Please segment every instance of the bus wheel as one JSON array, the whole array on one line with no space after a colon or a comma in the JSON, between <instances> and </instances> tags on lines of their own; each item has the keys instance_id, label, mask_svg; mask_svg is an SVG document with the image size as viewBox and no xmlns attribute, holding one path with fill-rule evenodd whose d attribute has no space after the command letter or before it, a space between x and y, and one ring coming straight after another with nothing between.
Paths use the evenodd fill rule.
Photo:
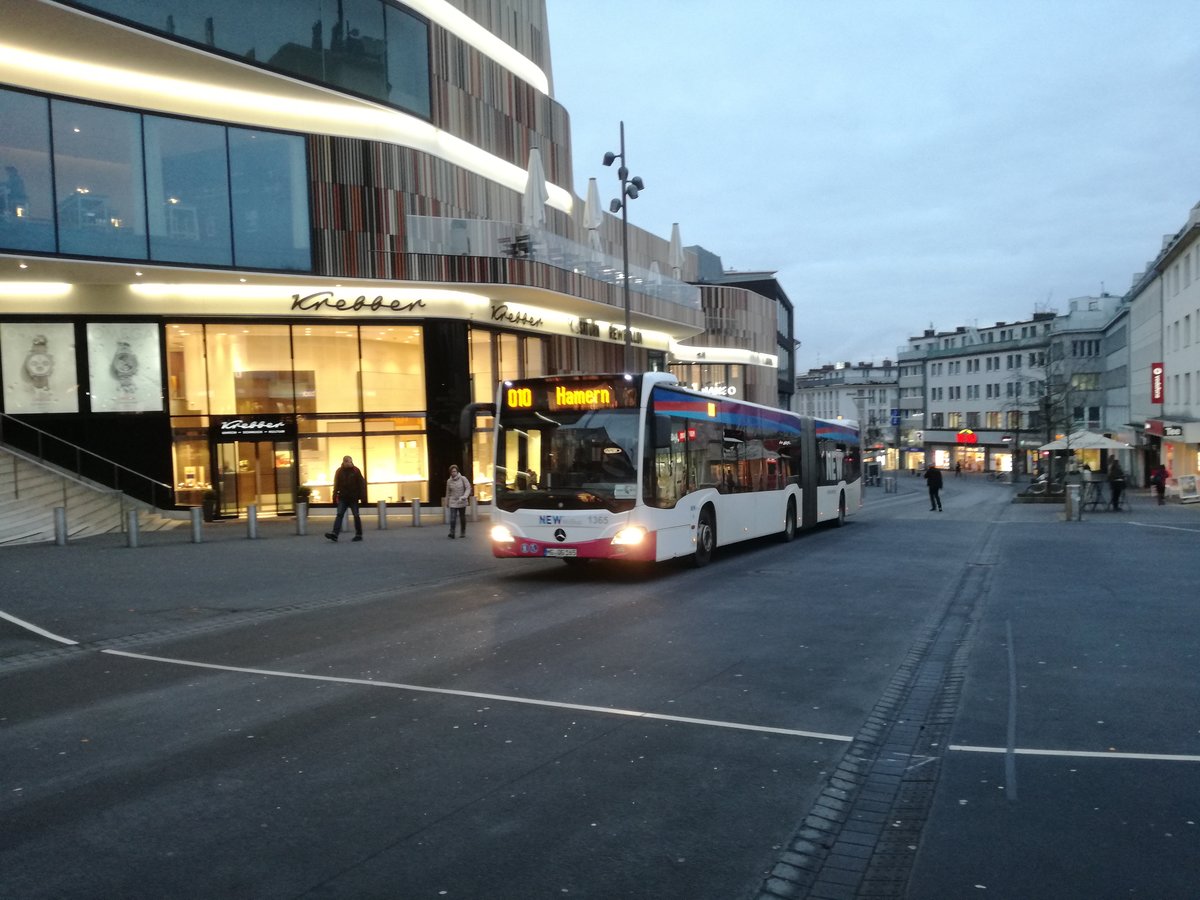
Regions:
<instances>
[{"instance_id":1,"label":"bus wheel","mask_svg":"<svg viewBox=\"0 0 1200 900\"><path fill-rule=\"evenodd\" d=\"M846 507L845 496L843 493L839 499L839 505L837 517L834 524L835 526L840 528L846 524Z\"/></svg>"},{"instance_id":2,"label":"bus wheel","mask_svg":"<svg viewBox=\"0 0 1200 900\"><path fill-rule=\"evenodd\" d=\"M793 541L797 533L797 522L796 509L794 500L789 500L785 520L784 530L781 535L782 542L789 542Z\"/></svg>"},{"instance_id":3,"label":"bus wheel","mask_svg":"<svg viewBox=\"0 0 1200 900\"><path fill-rule=\"evenodd\" d=\"M695 543L695 549L693 557L694 566L698 568L707 565L711 560L716 544L716 532L711 509L705 508L700 514L696 528Z\"/></svg>"}]
</instances>

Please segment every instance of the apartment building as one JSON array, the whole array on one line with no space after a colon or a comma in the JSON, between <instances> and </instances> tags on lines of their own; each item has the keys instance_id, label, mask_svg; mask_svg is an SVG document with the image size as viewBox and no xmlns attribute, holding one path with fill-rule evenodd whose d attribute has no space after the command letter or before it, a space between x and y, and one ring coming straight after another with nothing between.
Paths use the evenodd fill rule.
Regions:
<instances>
[{"instance_id":1,"label":"apartment building","mask_svg":"<svg viewBox=\"0 0 1200 900\"><path fill-rule=\"evenodd\" d=\"M1163 238L1161 252L1136 277L1128 295L1130 344L1128 357L1129 421L1136 427L1141 426L1142 472L1161 462L1175 475L1183 479L1182 493L1195 495L1196 476L1200 473L1200 204L1195 205L1180 230Z\"/></svg>"}]
</instances>

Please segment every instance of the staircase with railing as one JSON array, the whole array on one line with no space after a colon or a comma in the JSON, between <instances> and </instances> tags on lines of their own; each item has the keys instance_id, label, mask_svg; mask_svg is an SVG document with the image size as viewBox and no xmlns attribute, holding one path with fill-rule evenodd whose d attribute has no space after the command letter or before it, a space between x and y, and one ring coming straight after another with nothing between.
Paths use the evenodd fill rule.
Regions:
<instances>
[{"instance_id":1,"label":"staircase with railing","mask_svg":"<svg viewBox=\"0 0 1200 900\"><path fill-rule=\"evenodd\" d=\"M162 512L157 506L172 506L172 488L5 414L0 414L0 545L56 541L55 508L64 509L65 537L69 539L126 530L130 510L137 510L139 530L159 530L183 524L182 520ZM146 502L142 497L154 497L154 504Z\"/></svg>"}]
</instances>

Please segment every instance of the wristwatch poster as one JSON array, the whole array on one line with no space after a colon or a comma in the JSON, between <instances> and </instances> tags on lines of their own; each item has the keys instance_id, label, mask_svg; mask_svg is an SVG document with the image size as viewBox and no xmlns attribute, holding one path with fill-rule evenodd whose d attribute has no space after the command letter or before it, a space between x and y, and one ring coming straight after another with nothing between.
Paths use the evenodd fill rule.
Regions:
<instances>
[{"instance_id":1,"label":"wristwatch poster","mask_svg":"<svg viewBox=\"0 0 1200 900\"><path fill-rule=\"evenodd\" d=\"M122 395L131 396L136 393L136 384L134 379L138 372L139 365L137 356L132 351L131 344L127 341L118 341L116 351L113 356L111 370L118 383Z\"/></svg>"},{"instance_id":2,"label":"wristwatch poster","mask_svg":"<svg viewBox=\"0 0 1200 900\"><path fill-rule=\"evenodd\" d=\"M75 325L68 322L35 321L31 322L0 322L0 372L3 382L4 411L11 414L46 413L73 413L79 411L78 373L76 367Z\"/></svg>"},{"instance_id":3,"label":"wristwatch poster","mask_svg":"<svg viewBox=\"0 0 1200 900\"><path fill-rule=\"evenodd\" d=\"M24 360L24 372L37 393L44 396L50 394L50 379L54 366L54 359L48 348L48 338L43 334L36 334L32 340L30 348Z\"/></svg>"},{"instance_id":4,"label":"wristwatch poster","mask_svg":"<svg viewBox=\"0 0 1200 900\"><path fill-rule=\"evenodd\" d=\"M86 324L91 407L94 412L140 412L161 411L163 407L162 380L160 357L161 340L158 326L152 323L108 322Z\"/></svg>"}]
</instances>

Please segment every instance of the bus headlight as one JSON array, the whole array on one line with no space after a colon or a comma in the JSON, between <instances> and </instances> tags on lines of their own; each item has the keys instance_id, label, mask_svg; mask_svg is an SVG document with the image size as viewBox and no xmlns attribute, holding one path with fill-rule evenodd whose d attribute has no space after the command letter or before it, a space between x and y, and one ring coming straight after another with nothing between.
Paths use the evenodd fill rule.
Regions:
<instances>
[{"instance_id":1,"label":"bus headlight","mask_svg":"<svg viewBox=\"0 0 1200 900\"><path fill-rule=\"evenodd\" d=\"M498 543L513 543L514 537L510 530L505 526L501 525L496 525L491 528L490 535L492 541Z\"/></svg>"},{"instance_id":2,"label":"bus headlight","mask_svg":"<svg viewBox=\"0 0 1200 900\"><path fill-rule=\"evenodd\" d=\"M628 526L623 528L613 537L611 542L613 545L634 546L641 544L646 536L646 530L640 526Z\"/></svg>"}]
</instances>

